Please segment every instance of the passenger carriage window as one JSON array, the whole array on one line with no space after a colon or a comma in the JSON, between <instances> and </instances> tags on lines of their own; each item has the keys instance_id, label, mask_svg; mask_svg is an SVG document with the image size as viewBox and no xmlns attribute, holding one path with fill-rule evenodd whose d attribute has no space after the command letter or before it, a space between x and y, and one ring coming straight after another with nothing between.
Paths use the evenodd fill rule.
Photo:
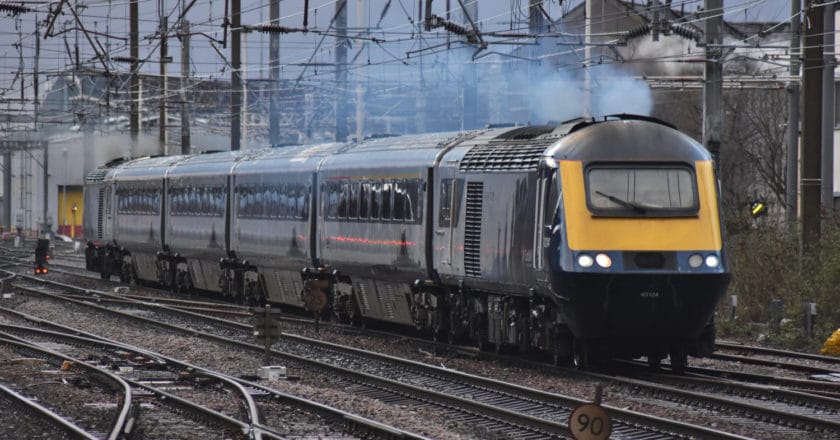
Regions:
<instances>
[{"instance_id":1,"label":"passenger carriage window","mask_svg":"<svg viewBox=\"0 0 840 440\"><path fill-rule=\"evenodd\" d=\"M328 219L336 219L338 216L338 210L340 187L337 182L327 182L324 193L325 193L324 202L326 205L325 210Z\"/></svg>"},{"instance_id":2,"label":"passenger carriage window","mask_svg":"<svg viewBox=\"0 0 840 440\"><path fill-rule=\"evenodd\" d=\"M348 194L349 190L347 183L341 183L339 186L339 191L338 214L338 218L342 219L346 219L347 217Z\"/></svg>"},{"instance_id":3,"label":"passenger carriage window","mask_svg":"<svg viewBox=\"0 0 840 440\"><path fill-rule=\"evenodd\" d=\"M253 218L254 202L254 191L255 189L253 185L248 185L243 188L243 211L240 215L247 218Z\"/></svg>"},{"instance_id":4,"label":"passenger carriage window","mask_svg":"<svg viewBox=\"0 0 840 440\"><path fill-rule=\"evenodd\" d=\"M389 221L391 218L391 207L392 183L384 182L382 185L381 214L381 219L384 221Z\"/></svg>"},{"instance_id":5,"label":"passenger carriage window","mask_svg":"<svg viewBox=\"0 0 840 440\"><path fill-rule=\"evenodd\" d=\"M586 172L587 202L594 215L616 216L686 216L695 215L698 209L697 192L693 170L687 166L676 164L672 165L592 165Z\"/></svg>"},{"instance_id":6,"label":"passenger carriage window","mask_svg":"<svg viewBox=\"0 0 840 440\"><path fill-rule=\"evenodd\" d=\"M254 204L254 216L257 218L262 218L266 212L264 211L265 205L264 188L262 185L257 188L255 195Z\"/></svg>"},{"instance_id":7,"label":"passenger carriage window","mask_svg":"<svg viewBox=\"0 0 840 440\"><path fill-rule=\"evenodd\" d=\"M348 184L348 208L347 217L353 219L358 218L358 202L359 182L352 182Z\"/></svg>"},{"instance_id":8,"label":"passenger carriage window","mask_svg":"<svg viewBox=\"0 0 840 440\"><path fill-rule=\"evenodd\" d=\"M373 182L371 185L371 192L369 212L369 218L372 220L380 220L380 209L382 188L382 184L379 182Z\"/></svg>"},{"instance_id":9,"label":"passenger carriage window","mask_svg":"<svg viewBox=\"0 0 840 440\"><path fill-rule=\"evenodd\" d=\"M240 186L235 189L236 197L237 217L244 217L245 211L245 203L246 199L245 188Z\"/></svg>"},{"instance_id":10,"label":"passenger carriage window","mask_svg":"<svg viewBox=\"0 0 840 440\"><path fill-rule=\"evenodd\" d=\"M213 197L213 215L218 217L224 215L225 205L225 191L223 187L215 186L212 191Z\"/></svg>"},{"instance_id":11,"label":"passenger carriage window","mask_svg":"<svg viewBox=\"0 0 840 440\"><path fill-rule=\"evenodd\" d=\"M299 186L299 192L297 196L297 206L299 210L299 219L304 219L308 218L309 214L310 199L312 188L309 186Z\"/></svg>"},{"instance_id":12,"label":"passenger carriage window","mask_svg":"<svg viewBox=\"0 0 840 440\"><path fill-rule=\"evenodd\" d=\"M368 201L370 196L370 183L361 183L360 187L359 200L359 219L368 219L369 215L369 211L368 207L369 205Z\"/></svg>"},{"instance_id":13,"label":"passenger carriage window","mask_svg":"<svg viewBox=\"0 0 840 440\"><path fill-rule=\"evenodd\" d=\"M420 210L420 181L415 179L405 181L405 220L411 222L417 222L422 214Z\"/></svg>"},{"instance_id":14,"label":"passenger carriage window","mask_svg":"<svg viewBox=\"0 0 840 440\"><path fill-rule=\"evenodd\" d=\"M288 184L284 184L280 202L282 207L282 218L292 219L297 218L297 190L298 185L293 183Z\"/></svg>"},{"instance_id":15,"label":"passenger carriage window","mask_svg":"<svg viewBox=\"0 0 840 440\"><path fill-rule=\"evenodd\" d=\"M396 181L393 186L393 203L392 216L395 221L401 221L405 220L405 209L406 205L405 200L405 186L403 181Z\"/></svg>"},{"instance_id":16,"label":"passenger carriage window","mask_svg":"<svg viewBox=\"0 0 840 440\"><path fill-rule=\"evenodd\" d=\"M277 217L286 219L295 217L296 213L295 204L296 200L294 195L295 191L295 184L286 184L284 183L278 187L278 197L277 202L279 211Z\"/></svg>"}]
</instances>

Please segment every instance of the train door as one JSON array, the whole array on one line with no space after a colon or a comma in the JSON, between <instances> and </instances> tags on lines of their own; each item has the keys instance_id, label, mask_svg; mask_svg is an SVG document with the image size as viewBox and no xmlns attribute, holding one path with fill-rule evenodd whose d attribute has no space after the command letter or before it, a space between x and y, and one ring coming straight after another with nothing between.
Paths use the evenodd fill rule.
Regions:
<instances>
[{"instance_id":1,"label":"train door","mask_svg":"<svg viewBox=\"0 0 840 440\"><path fill-rule=\"evenodd\" d=\"M464 179L456 178L457 168L451 167L440 167L437 183L433 221L434 227L433 247L434 251L434 265L440 272L452 274L461 270L456 250L459 242L456 235L460 218L460 208L464 187Z\"/></svg>"},{"instance_id":2,"label":"train door","mask_svg":"<svg viewBox=\"0 0 840 440\"><path fill-rule=\"evenodd\" d=\"M546 253L552 234L553 221L559 197L555 178L556 170L541 164L538 175L537 184L534 225L533 252L534 257L533 262L533 268L537 274L543 273L536 276L542 280L547 280L547 276L545 268L546 262Z\"/></svg>"},{"instance_id":3,"label":"train door","mask_svg":"<svg viewBox=\"0 0 840 440\"><path fill-rule=\"evenodd\" d=\"M102 202L104 205L104 218L101 238L109 241L114 238L114 211L113 200L115 184L111 183L105 185L103 189L104 195Z\"/></svg>"}]
</instances>

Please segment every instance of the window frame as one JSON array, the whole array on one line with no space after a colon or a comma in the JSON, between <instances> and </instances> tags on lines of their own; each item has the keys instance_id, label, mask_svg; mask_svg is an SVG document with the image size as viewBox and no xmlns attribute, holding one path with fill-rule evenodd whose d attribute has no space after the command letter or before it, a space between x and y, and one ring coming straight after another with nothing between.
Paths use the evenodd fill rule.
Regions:
<instances>
[{"instance_id":1,"label":"window frame","mask_svg":"<svg viewBox=\"0 0 840 440\"><path fill-rule=\"evenodd\" d=\"M654 218L675 217L696 217L699 212L699 195L696 169L691 165L683 162L627 162L615 163L593 162L585 166L584 173L584 190L587 208L593 216L600 217L650 217ZM639 210L626 207L607 208L594 205L591 198L591 186L590 177L592 172L596 170L660 170L687 171L691 183L692 205L682 208L671 208L645 207Z\"/></svg>"}]
</instances>

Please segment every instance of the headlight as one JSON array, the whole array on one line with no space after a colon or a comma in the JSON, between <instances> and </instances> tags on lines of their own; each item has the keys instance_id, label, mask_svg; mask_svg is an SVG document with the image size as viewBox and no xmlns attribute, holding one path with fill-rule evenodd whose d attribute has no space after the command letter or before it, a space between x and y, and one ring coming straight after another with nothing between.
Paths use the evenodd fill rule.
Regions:
<instances>
[{"instance_id":1,"label":"headlight","mask_svg":"<svg viewBox=\"0 0 840 440\"><path fill-rule=\"evenodd\" d=\"M597 254L595 259L598 265L603 268L608 268L611 266L612 262L610 257L606 254L600 253L601 254Z\"/></svg>"},{"instance_id":2,"label":"headlight","mask_svg":"<svg viewBox=\"0 0 840 440\"><path fill-rule=\"evenodd\" d=\"M715 255L708 255L705 259L706 266L710 268L714 268L718 267L720 263L720 259Z\"/></svg>"},{"instance_id":3,"label":"headlight","mask_svg":"<svg viewBox=\"0 0 840 440\"><path fill-rule=\"evenodd\" d=\"M691 268L696 268L700 267L703 263L703 259L702 255L698 254L692 254L689 258L688 262Z\"/></svg>"},{"instance_id":4,"label":"headlight","mask_svg":"<svg viewBox=\"0 0 840 440\"><path fill-rule=\"evenodd\" d=\"M582 254L578 256L578 265L584 268L588 268L590 267L594 264L594 260L590 255L586 254Z\"/></svg>"}]
</instances>

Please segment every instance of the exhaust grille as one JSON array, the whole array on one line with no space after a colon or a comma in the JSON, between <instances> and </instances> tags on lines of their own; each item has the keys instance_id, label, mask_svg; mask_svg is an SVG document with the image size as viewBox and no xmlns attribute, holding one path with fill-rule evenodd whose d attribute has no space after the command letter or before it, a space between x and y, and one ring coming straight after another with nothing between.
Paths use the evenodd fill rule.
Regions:
<instances>
[{"instance_id":1,"label":"exhaust grille","mask_svg":"<svg viewBox=\"0 0 840 440\"><path fill-rule=\"evenodd\" d=\"M107 174L107 169L98 169L90 172L86 177L86 182L87 184L102 182Z\"/></svg>"},{"instance_id":2,"label":"exhaust grille","mask_svg":"<svg viewBox=\"0 0 840 440\"><path fill-rule=\"evenodd\" d=\"M480 263L481 255L481 226L483 206L483 182L468 182L467 187L465 228L464 245L464 264L465 274L469 276L481 276L481 267Z\"/></svg>"},{"instance_id":3,"label":"exhaust grille","mask_svg":"<svg viewBox=\"0 0 840 440\"><path fill-rule=\"evenodd\" d=\"M466 153L460 165L460 172L484 171L536 170L546 148L546 144L529 145L511 144L491 145L475 146Z\"/></svg>"},{"instance_id":4,"label":"exhaust grille","mask_svg":"<svg viewBox=\"0 0 840 440\"><path fill-rule=\"evenodd\" d=\"M97 219L97 239L102 240L104 235L104 219L105 197L105 191L102 187L98 191Z\"/></svg>"}]
</instances>

